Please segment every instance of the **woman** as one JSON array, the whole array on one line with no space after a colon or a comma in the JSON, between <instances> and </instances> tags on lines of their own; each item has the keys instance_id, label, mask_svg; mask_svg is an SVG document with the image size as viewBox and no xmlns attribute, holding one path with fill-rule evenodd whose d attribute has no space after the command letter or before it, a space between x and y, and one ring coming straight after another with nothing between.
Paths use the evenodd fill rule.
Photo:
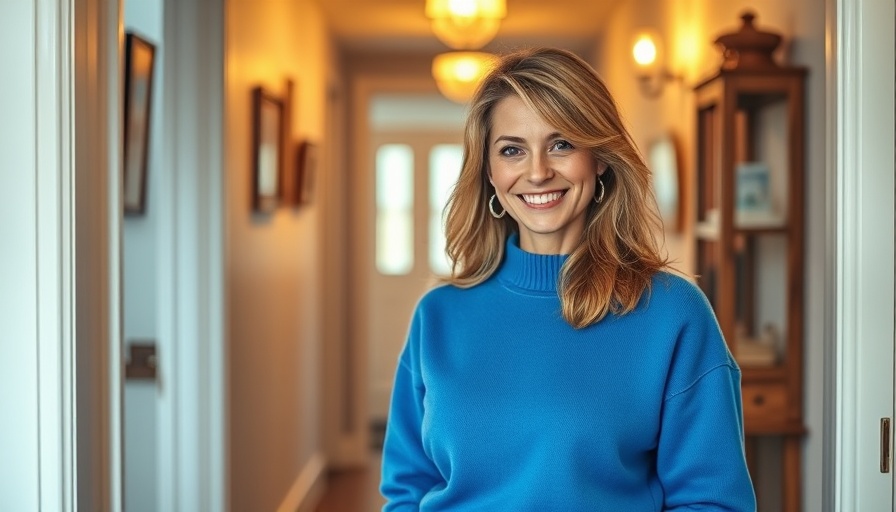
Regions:
<instances>
[{"instance_id":1,"label":"woman","mask_svg":"<svg viewBox=\"0 0 896 512\"><path fill-rule=\"evenodd\" d=\"M384 449L381 490L387 501L385 511L562 511L755 510L755 499L744 456L739 370L727 348L706 298L694 285L665 271L667 265L652 236L658 226L649 172L634 145L603 82L585 62L564 50L538 49L506 56L487 77L473 98L465 131L463 168L447 208L447 251L454 265L447 284L428 292L418 303L397 371Z\"/></svg>"}]
</instances>

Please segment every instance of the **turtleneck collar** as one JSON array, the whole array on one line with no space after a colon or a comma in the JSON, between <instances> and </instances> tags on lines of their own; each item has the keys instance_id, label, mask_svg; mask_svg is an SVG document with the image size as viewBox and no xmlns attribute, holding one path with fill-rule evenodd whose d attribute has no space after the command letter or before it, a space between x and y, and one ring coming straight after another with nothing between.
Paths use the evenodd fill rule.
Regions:
<instances>
[{"instance_id":1,"label":"turtleneck collar","mask_svg":"<svg viewBox=\"0 0 896 512\"><path fill-rule=\"evenodd\" d=\"M537 292L548 292L556 294L558 281L561 268L569 255L547 255L528 253L519 247L519 234L513 233L506 242L504 261L497 274L498 279L503 283L521 289Z\"/></svg>"}]
</instances>

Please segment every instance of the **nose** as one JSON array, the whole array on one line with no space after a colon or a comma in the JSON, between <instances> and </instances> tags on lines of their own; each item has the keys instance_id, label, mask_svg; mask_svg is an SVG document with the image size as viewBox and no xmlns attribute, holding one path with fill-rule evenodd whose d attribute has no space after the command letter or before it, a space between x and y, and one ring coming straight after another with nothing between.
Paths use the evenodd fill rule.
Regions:
<instances>
[{"instance_id":1,"label":"nose","mask_svg":"<svg viewBox=\"0 0 896 512\"><path fill-rule=\"evenodd\" d=\"M539 184L548 181L553 177L554 173L547 155L538 152L531 160L531 164L526 175L528 182L535 184Z\"/></svg>"}]
</instances>

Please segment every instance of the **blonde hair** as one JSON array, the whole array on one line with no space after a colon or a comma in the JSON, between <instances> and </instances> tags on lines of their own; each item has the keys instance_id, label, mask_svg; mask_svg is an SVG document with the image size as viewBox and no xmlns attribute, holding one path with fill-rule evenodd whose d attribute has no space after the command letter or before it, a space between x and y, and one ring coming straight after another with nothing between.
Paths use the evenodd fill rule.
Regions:
<instances>
[{"instance_id":1,"label":"blonde hair","mask_svg":"<svg viewBox=\"0 0 896 512\"><path fill-rule=\"evenodd\" d=\"M606 190L602 202L590 205L581 244L570 254L561 271L558 287L564 319L574 327L581 328L597 322L609 312L623 314L635 309L644 291L649 289L653 274L669 265L659 251L654 234L661 224L656 208L650 172L625 127L614 101L604 83L590 66L574 54L561 49L543 48L521 51L503 57L483 81L471 101L464 134L463 164L459 178L446 207L446 251L452 263L452 273L445 281L460 287L471 287L489 278L501 264L507 237L518 229L515 221L508 216L496 220L488 211L488 201L493 192L489 179L487 147L495 104L514 94L576 146L590 149L595 160L606 163L608 167L601 177Z\"/></svg>"}]
</instances>

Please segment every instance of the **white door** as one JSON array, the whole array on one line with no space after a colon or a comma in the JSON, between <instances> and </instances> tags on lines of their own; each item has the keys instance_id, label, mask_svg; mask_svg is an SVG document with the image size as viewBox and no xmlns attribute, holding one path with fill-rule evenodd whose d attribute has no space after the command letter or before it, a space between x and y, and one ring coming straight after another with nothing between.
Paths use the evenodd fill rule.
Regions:
<instances>
[{"instance_id":1,"label":"white door","mask_svg":"<svg viewBox=\"0 0 896 512\"><path fill-rule=\"evenodd\" d=\"M455 131L441 132L405 131L373 134L371 163L375 178L368 228L373 230L372 245L366 268L369 291L366 303L368 308L366 333L368 350L368 394L370 419L377 425L386 421L396 363L406 338L409 322L416 303L423 293L437 283L437 276L447 274L449 270L444 252L443 209L451 189L458 176L462 160L461 134Z\"/></svg>"},{"instance_id":2,"label":"white door","mask_svg":"<svg viewBox=\"0 0 896 512\"><path fill-rule=\"evenodd\" d=\"M834 272L828 292L834 305L833 342L829 352L833 381L828 402L833 435L827 444L830 449L828 478L833 481L833 511L888 511L893 509L894 487L892 460L893 431L882 432L881 419L894 420L894 277L896 270L894 251L894 146L896 134L894 79L896 47L894 40L894 2L890 0L837 0L834 15L834 65L830 84L835 92L829 118L835 120L828 134L830 167L834 170L828 182L833 203L829 226L836 235Z\"/></svg>"}]
</instances>

